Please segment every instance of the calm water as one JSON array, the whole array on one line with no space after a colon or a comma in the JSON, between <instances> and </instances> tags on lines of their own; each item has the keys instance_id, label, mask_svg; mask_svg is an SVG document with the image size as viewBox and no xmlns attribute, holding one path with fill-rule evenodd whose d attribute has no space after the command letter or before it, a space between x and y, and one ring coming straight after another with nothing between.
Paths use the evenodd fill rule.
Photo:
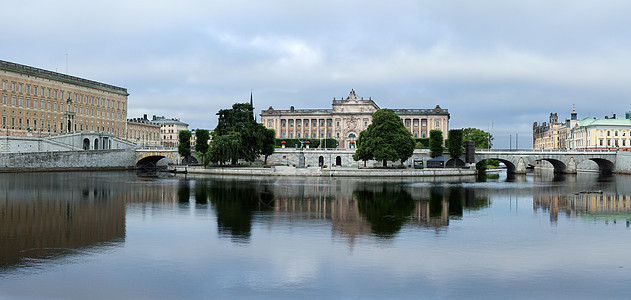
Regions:
<instances>
[{"instance_id":1,"label":"calm water","mask_svg":"<svg viewBox=\"0 0 631 300\"><path fill-rule=\"evenodd\" d=\"M393 179L304 178L139 177L133 172L0 174L0 298L150 299L321 298L631 298L631 176L600 178L597 174L557 177L550 174L488 178Z\"/></svg>"}]
</instances>

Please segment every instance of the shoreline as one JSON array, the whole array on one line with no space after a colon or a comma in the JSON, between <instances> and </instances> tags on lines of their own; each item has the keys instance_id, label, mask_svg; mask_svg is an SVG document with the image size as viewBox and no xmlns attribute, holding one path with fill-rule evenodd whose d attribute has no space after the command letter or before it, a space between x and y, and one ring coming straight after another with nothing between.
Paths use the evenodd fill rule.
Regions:
<instances>
[{"instance_id":1,"label":"shoreline","mask_svg":"<svg viewBox=\"0 0 631 300\"><path fill-rule=\"evenodd\" d=\"M346 168L340 167L328 168L312 167L300 168L284 166L273 166L269 168L259 168L245 167L241 168L235 167L226 168L218 167L207 168L195 166L176 166L175 171L179 173L184 172L191 174L225 175L244 176L293 176L316 177L430 177L453 176L472 176L477 174L475 169L448 168L434 169L368 169Z\"/></svg>"}]
</instances>

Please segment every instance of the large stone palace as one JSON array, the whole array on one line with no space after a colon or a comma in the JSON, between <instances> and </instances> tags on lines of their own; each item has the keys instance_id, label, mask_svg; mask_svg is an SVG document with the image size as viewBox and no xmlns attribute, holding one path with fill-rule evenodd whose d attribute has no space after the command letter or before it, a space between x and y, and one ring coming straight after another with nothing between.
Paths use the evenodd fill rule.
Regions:
<instances>
[{"instance_id":1,"label":"large stone palace","mask_svg":"<svg viewBox=\"0 0 631 300\"><path fill-rule=\"evenodd\" d=\"M261 121L263 125L276 131L276 137L280 139L285 138L289 139L293 138L316 139L335 138L339 144L338 148L353 149L360 132L368 127L372 121L372 114L380 108L371 98L367 100L357 97L355 91L351 90L348 96L344 99L333 99L332 109L296 109L292 106L287 110L277 110L272 107L261 111ZM448 133L450 116L448 110L437 105L432 109L392 109L395 113L401 117L406 128L412 133L414 138L422 138L429 137L429 131L435 129L441 130L445 139Z\"/></svg>"}]
</instances>

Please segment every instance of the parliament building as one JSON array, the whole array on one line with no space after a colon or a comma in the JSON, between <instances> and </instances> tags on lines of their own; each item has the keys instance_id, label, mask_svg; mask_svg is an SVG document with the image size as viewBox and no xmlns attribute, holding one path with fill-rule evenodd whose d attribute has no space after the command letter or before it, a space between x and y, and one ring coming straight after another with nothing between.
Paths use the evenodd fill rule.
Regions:
<instances>
[{"instance_id":1,"label":"parliament building","mask_svg":"<svg viewBox=\"0 0 631 300\"><path fill-rule=\"evenodd\" d=\"M276 138L281 139L285 138L312 139L335 138L338 143L338 148L353 149L360 132L368 128L372 121L372 114L380 108L371 98L365 100L356 96L355 91L351 90L348 96L344 99L333 99L332 109L296 109L292 106L287 110L277 110L272 107L261 111L261 121L263 125L276 131ZM412 134L414 138L424 138L429 137L429 131L435 129L441 130L446 140L448 132L450 116L448 110L437 105L432 109L392 109L402 120L404 125Z\"/></svg>"}]
</instances>

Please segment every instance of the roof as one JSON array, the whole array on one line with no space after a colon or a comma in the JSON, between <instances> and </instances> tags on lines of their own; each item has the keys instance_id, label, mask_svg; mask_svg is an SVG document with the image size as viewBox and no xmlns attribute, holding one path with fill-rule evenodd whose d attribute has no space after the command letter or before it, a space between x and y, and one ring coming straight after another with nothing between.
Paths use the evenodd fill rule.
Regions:
<instances>
[{"instance_id":1,"label":"roof","mask_svg":"<svg viewBox=\"0 0 631 300\"><path fill-rule=\"evenodd\" d=\"M77 77L50 71L14 63L0 60L0 69L5 70L28 74L44 78L81 86L105 91L128 96L127 89L125 88L115 86L98 82Z\"/></svg>"},{"instance_id":2,"label":"roof","mask_svg":"<svg viewBox=\"0 0 631 300\"><path fill-rule=\"evenodd\" d=\"M589 126L630 126L631 128L631 120L629 119L597 119L589 117L582 120L578 123L578 126L582 127Z\"/></svg>"}]
</instances>

